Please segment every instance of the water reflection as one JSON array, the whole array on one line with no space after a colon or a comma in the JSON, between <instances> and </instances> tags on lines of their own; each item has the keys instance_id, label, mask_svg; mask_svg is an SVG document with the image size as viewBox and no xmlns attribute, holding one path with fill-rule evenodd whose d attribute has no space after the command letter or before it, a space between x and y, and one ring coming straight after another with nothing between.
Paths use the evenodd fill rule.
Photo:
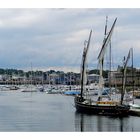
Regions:
<instances>
[{"instance_id":1,"label":"water reflection","mask_svg":"<svg viewBox=\"0 0 140 140\"><path fill-rule=\"evenodd\" d=\"M80 124L81 128L80 126L81 129L80 129L82 133L84 130L84 125L83 127L84 121L84 120L83 116L84 118L83 114L79 114L81 115Z\"/></svg>"},{"instance_id":2,"label":"water reflection","mask_svg":"<svg viewBox=\"0 0 140 140\"><path fill-rule=\"evenodd\" d=\"M92 117L90 115L84 114L77 112L75 112L75 131L80 131L81 132L88 131L92 131L94 130L93 126L94 128L94 125L92 125Z\"/></svg>"},{"instance_id":3,"label":"water reflection","mask_svg":"<svg viewBox=\"0 0 140 140\"><path fill-rule=\"evenodd\" d=\"M125 131L123 129L123 118L120 118L120 132L121 132Z\"/></svg>"},{"instance_id":4,"label":"water reflection","mask_svg":"<svg viewBox=\"0 0 140 140\"><path fill-rule=\"evenodd\" d=\"M75 131L81 131L81 132L85 131L92 132L90 131L99 132L117 132L115 131L122 132L133 131L133 128L131 124L130 126L129 117L112 117L106 116L92 115L84 114L77 112L75 112Z\"/></svg>"}]
</instances>

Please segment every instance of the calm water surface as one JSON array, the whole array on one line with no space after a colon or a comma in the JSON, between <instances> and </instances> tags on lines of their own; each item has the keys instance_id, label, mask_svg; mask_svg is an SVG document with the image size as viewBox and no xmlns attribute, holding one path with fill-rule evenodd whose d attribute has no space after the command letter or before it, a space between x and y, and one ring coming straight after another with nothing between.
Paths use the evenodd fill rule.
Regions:
<instances>
[{"instance_id":1,"label":"calm water surface","mask_svg":"<svg viewBox=\"0 0 140 140\"><path fill-rule=\"evenodd\" d=\"M74 107L74 97L57 94L52 94L54 95L43 93L33 93L11 92L0 92L0 131L13 132L13 131L20 132L41 132L39 131L48 132L65 132L86 131L90 132L94 131L95 132L102 131L106 132L111 131L115 132L117 131L121 132L122 131L129 132L136 131L134 132L140 131L140 117L132 116L127 117L123 118L115 118L104 116L89 115L77 113ZM140 103L140 100L136 101Z\"/></svg>"}]
</instances>

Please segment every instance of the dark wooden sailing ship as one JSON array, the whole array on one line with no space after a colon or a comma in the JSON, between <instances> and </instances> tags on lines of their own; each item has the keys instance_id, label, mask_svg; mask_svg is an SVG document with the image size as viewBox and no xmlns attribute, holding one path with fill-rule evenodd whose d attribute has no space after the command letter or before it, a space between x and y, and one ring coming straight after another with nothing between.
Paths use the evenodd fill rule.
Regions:
<instances>
[{"instance_id":1,"label":"dark wooden sailing ship","mask_svg":"<svg viewBox=\"0 0 140 140\"><path fill-rule=\"evenodd\" d=\"M91 99L93 98L87 98L86 93L87 92L85 88L84 89L86 82L85 78L86 70L86 62L88 50L89 48L92 31L90 33L89 38L87 44L84 49L83 53L81 69L81 91L80 95L75 96L75 99L74 99L76 110L79 112L83 112L93 114L109 115L120 116L124 116L128 115L129 109L130 109L129 105L127 105L123 103L124 91L122 92L121 101L115 101L111 99L109 95L108 96L104 96L101 94L103 90L103 86L104 86L102 74L103 66L103 62L104 58L105 50L111 38L112 33L116 22L117 18L116 18L112 26L110 31L103 41L103 45L98 57L99 62L100 66L100 71L99 86L99 90L100 88L98 95L98 99L96 100ZM105 33L106 31L106 26L105 28ZM125 73L125 70L124 71Z\"/></svg>"}]
</instances>

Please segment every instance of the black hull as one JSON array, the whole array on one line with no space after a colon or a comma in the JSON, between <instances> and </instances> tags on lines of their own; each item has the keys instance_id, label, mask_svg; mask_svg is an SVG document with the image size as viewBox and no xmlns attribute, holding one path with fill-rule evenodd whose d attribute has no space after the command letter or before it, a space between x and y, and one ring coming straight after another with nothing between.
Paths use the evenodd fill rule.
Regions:
<instances>
[{"instance_id":1,"label":"black hull","mask_svg":"<svg viewBox=\"0 0 140 140\"><path fill-rule=\"evenodd\" d=\"M140 99L140 96L135 96L136 99Z\"/></svg>"},{"instance_id":2,"label":"black hull","mask_svg":"<svg viewBox=\"0 0 140 140\"><path fill-rule=\"evenodd\" d=\"M79 98L78 101L76 96L75 98L75 105L77 112L92 114L101 115L117 116L128 116L130 107L125 105L118 105L114 106L106 105L107 106L94 105L84 104L83 101L79 101Z\"/></svg>"},{"instance_id":3,"label":"black hull","mask_svg":"<svg viewBox=\"0 0 140 140\"><path fill-rule=\"evenodd\" d=\"M132 111L130 110L129 114L133 116L140 116L140 112Z\"/></svg>"}]
</instances>

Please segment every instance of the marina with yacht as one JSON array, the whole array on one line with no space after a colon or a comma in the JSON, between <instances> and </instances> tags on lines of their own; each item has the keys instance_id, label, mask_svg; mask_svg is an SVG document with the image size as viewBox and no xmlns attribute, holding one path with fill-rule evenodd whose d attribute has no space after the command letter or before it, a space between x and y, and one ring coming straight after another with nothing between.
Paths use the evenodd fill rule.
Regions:
<instances>
[{"instance_id":1,"label":"marina with yacht","mask_svg":"<svg viewBox=\"0 0 140 140\"><path fill-rule=\"evenodd\" d=\"M51 30L46 35L43 27L43 39L37 36L32 40L35 40L34 49L29 49L29 51L33 51L33 54L39 53L38 62L42 54L43 58L42 61L45 66L52 67L57 63L58 67L65 64L67 66L71 65L73 66L78 65L80 71L74 72L69 69L69 71L58 70L52 69L46 70L41 70L33 68L34 61L37 57L33 55L28 56L26 62L32 59L30 68L23 70L7 68L0 68L0 131L17 132L15 131L24 132L28 131L31 132L38 132L45 131L49 132L53 131L60 132L64 132L68 131L75 132L84 132L82 131L91 132L100 132L105 131L110 132L127 132L140 131L140 69L135 64L135 56L136 51L134 51L135 46L126 49L122 58L121 50L114 52L113 48L118 47L116 41L114 44L113 35L114 35L117 22L123 19L115 18L109 19L107 15L105 21L105 26L102 24L98 24L99 32L94 35L94 31L88 27L81 32L78 21L79 32L69 33L61 41L53 39ZM47 42L42 48L42 50L37 47L39 41L43 42ZM27 50L25 40L22 46L25 46L25 50L21 50L21 52ZM52 47L59 45L57 52ZM63 45L68 45L68 48L60 49ZM103 40L97 38L103 34ZM48 44L49 40L53 40L53 44ZM57 32L57 39L59 34L58 28L55 32ZM43 47L45 46L49 47L47 51ZM77 40L81 43L74 45ZM117 65L114 69L114 60ZM75 65L73 57L75 57L76 64ZM103 25L104 30L99 27ZM88 36L88 40L82 40L86 38ZM94 59L90 57L94 57L95 61L91 63ZM108 25L111 20L111 26ZM74 46L80 46L78 49ZM95 46L99 46L99 48L95 48ZM115 52L115 60L113 55ZM56 56L60 53L59 57ZM121 34L121 30L118 34ZM77 51L77 54L73 53ZM42 64L36 64L39 66ZM83 46L79 45L83 44Z\"/></svg>"}]
</instances>

